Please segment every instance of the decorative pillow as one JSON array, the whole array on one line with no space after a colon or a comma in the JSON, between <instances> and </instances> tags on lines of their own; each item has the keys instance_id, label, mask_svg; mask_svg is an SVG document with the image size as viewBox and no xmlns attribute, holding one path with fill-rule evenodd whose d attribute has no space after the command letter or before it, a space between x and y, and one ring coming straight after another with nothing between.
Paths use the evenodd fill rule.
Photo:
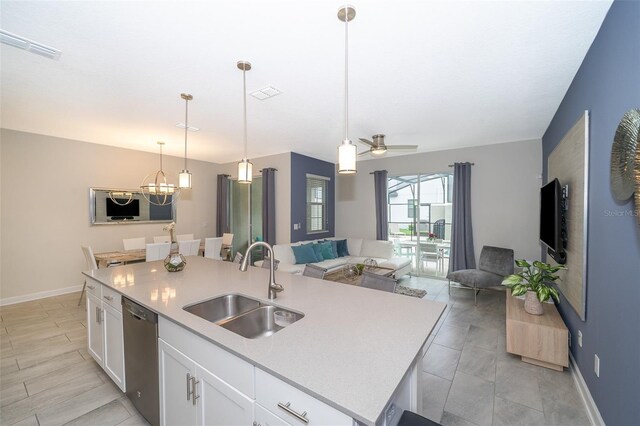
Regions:
<instances>
[{"instance_id":1,"label":"decorative pillow","mask_svg":"<svg viewBox=\"0 0 640 426\"><path fill-rule=\"evenodd\" d=\"M343 240L338 240L336 241L338 250L338 253L339 257L348 256L350 255L347 246L347 240L345 239Z\"/></svg>"},{"instance_id":2,"label":"decorative pillow","mask_svg":"<svg viewBox=\"0 0 640 426\"><path fill-rule=\"evenodd\" d=\"M314 263L319 261L315 255L312 242L311 243L298 246L291 246L296 260L296 264Z\"/></svg>"},{"instance_id":3,"label":"decorative pillow","mask_svg":"<svg viewBox=\"0 0 640 426\"><path fill-rule=\"evenodd\" d=\"M336 258L340 257L338 253L337 246L337 241L333 240L327 240L331 242L334 258Z\"/></svg>"},{"instance_id":4,"label":"decorative pillow","mask_svg":"<svg viewBox=\"0 0 640 426\"><path fill-rule=\"evenodd\" d=\"M336 258L334 257L332 245L330 241L326 241L324 242L316 244L320 247L320 248L323 259L324 260L332 259Z\"/></svg>"},{"instance_id":5,"label":"decorative pillow","mask_svg":"<svg viewBox=\"0 0 640 426\"><path fill-rule=\"evenodd\" d=\"M318 262L325 260L324 255L323 257L321 249L318 243L313 243L312 246L316 257Z\"/></svg>"}]
</instances>

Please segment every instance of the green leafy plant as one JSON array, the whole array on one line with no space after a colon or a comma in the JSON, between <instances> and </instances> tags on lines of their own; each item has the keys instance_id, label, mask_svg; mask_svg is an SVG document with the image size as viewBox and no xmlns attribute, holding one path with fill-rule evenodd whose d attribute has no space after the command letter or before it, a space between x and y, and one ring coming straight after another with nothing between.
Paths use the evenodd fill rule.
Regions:
<instances>
[{"instance_id":1,"label":"green leafy plant","mask_svg":"<svg viewBox=\"0 0 640 426\"><path fill-rule=\"evenodd\" d=\"M516 265L522 269L522 272L505 277L502 284L511 289L512 296L519 296L524 294L528 291L535 291L537 298L542 302L546 302L551 296L559 304L559 295L557 289L550 284L561 278L556 273L567 268L561 265L554 266L538 261L534 261L532 265L524 260L516 260Z\"/></svg>"}]
</instances>

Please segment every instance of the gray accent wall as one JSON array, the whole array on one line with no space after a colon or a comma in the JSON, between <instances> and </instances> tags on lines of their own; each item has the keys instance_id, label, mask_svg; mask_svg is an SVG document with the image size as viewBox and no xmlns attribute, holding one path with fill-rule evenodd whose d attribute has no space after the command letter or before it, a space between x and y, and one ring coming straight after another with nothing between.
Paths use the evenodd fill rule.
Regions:
<instances>
[{"instance_id":1,"label":"gray accent wall","mask_svg":"<svg viewBox=\"0 0 640 426\"><path fill-rule=\"evenodd\" d=\"M291 159L291 242L293 242L330 237L335 236L335 180L336 182L335 164L292 152ZM328 232L320 233L308 234L306 228L306 173L328 177L331 179L328 183L328 204L327 208L328 222ZM300 224L300 229L294 229L294 224Z\"/></svg>"},{"instance_id":2,"label":"gray accent wall","mask_svg":"<svg viewBox=\"0 0 640 426\"><path fill-rule=\"evenodd\" d=\"M548 156L583 112L590 110L590 144L588 225L587 292L586 321L582 321L563 297L558 307L572 335L571 351L602 417L608 425L625 425L638 424L640 417L640 230L637 217L640 210L631 200L620 203L615 200L610 189L610 160L612 141L619 121L627 110L640 107L640 2L616 0L613 4L600 30L548 128L543 138L543 164L545 177ZM594 374L594 357L596 353L600 359L600 378ZM577 345L578 330L583 334L583 347Z\"/></svg>"}]
</instances>

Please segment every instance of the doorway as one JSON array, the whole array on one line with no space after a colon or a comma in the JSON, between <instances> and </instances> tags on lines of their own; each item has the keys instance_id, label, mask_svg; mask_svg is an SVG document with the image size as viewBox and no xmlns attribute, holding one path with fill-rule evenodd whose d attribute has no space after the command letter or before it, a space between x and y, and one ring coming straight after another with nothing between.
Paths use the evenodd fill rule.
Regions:
<instances>
[{"instance_id":1,"label":"doorway","mask_svg":"<svg viewBox=\"0 0 640 426\"><path fill-rule=\"evenodd\" d=\"M440 278L445 278L448 271L452 223L452 207L453 173L436 173L434 174L419 174L388 177L388 222L389 240L393 242L396 256L409 257L412 262L412 273L416 275Z\"/></svg>"},{"instance_id":2,"label":"doorway","mask_svg":"<svg viewBox=\"0 0 640 426\"><path fill-rule=\"evenodd\" d=\"M238 252L244 254L250 244L256 241L262 240L262 176L256 177L254 176L251 184L238 183L237 180L230 180L230 227L231 231L234 235L234 241L232 257ZM261 250L253 250L252 255L252 261L261 259Z\"/></svg>"}]
</instances>

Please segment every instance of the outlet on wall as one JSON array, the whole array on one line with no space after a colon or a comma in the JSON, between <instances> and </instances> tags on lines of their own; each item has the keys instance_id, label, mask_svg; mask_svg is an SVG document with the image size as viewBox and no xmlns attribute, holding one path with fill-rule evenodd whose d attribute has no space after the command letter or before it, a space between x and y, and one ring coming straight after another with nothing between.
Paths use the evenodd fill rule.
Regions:
<instances>
[{"instance_id":1,"label":"outlet on wall","mask_svg":"<svg viewBox=\"0 0 640 426\"><path fill-rule=\"evenodd\" d=\"M579 347L582 347L583 346L582 339L582 334L580 330L578 330L578 343Z\"/></svg>"},{"instance_id":2,"label":"outlet on wall","mask_svg":"<svg viewBox=\"0 0 640 426\"><path fill-rule=\"evenodd\" d=\"M595 354L594 357L594 371L597 377L599 378L600 362L600 360L597 354Z\"/></svg>"}]
</instances>

